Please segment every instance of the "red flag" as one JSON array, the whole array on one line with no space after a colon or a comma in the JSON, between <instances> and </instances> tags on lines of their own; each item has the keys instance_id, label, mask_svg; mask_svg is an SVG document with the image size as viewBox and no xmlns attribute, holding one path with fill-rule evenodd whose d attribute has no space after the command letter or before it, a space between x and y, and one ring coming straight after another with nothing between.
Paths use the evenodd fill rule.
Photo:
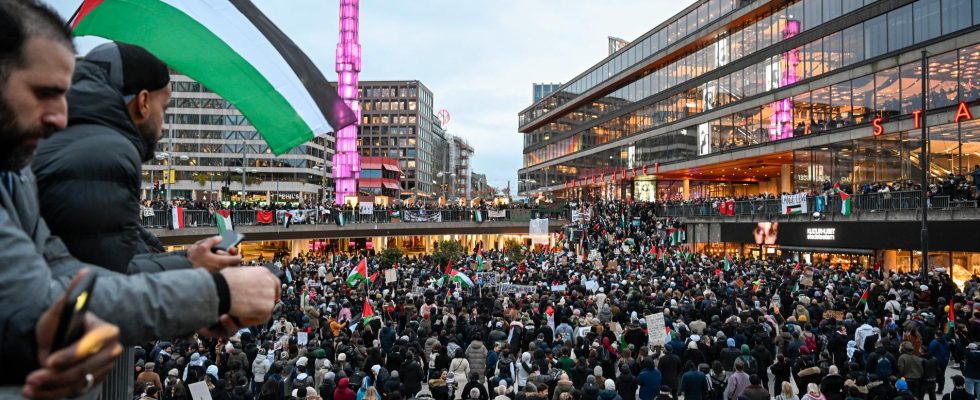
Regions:
<instances>
[{"instance_id":1,"label":"red flag","mask_svg":"<svg viewBox=\"0 0 980 400\"><path fill-rule=\"evenodd\" d=\"M368 299L366 297L364 300L364 304L362 313L363 321L366 322L375 315Z\"/></svg>"},{"instance_id":2,"label":"red flag","mask_svg":"<svg viewBox=\"0 0 980 400\"><path fill-rule=\"evenodd\" d=\"M271 211L257 210L256 213L257 222L261 224L268 224L272 223L273 219L273 212Z\"/></svg>"},{"instance_id":3,"label":"red flag","mask_svg":"<svg viewBox=\"0 0 980 400\"><path fill-rule=\"evenodd\" d=\"M369 278L372 283L375 282L378 276L379 272L375 271Z\"/></svg>"}]
</instances>

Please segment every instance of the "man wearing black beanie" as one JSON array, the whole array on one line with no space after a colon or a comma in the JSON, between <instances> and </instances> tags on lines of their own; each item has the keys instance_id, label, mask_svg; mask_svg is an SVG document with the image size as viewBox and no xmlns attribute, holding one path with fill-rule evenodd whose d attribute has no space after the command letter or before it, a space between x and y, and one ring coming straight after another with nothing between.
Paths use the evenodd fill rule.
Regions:
<instances>
[{"instance_id":1,"label":"man wearing black beanie","mask_svg":"<svg viewBox=\"0 0 980 400\"><path fill-rule=\"evenodd\" d=\"M211 248L221 241L220 235L204 239L190 246L187 251L153 254L141 236L139 207L142 175L141 164L153 158L156 145L162 136L164 117L171 95L169 70L166 64L141 47L117 42L110 42L94 48L76 66L68 94L68 127L43 141L38 147L32 167L37 179L42 214L54 234L62 238L72 255L82 261L125 274L156 273L201 267L211 272L219 301L219 310L228 310L232 299L247 297L242 291L247 289L235 279L224 280L229 274L219 273L223 268L241 265L241 257L236 251L211 253ZM132 389L132 358L127 350L113 373L108 377L103 389L103 398L113 398ZM262 280L261 271L250 269L230 271ZM195 293L189 287L210 282L183 282L186 293ZM161 301L156 307L168 308L172 305Z\"/></svg>"}]
</instances>

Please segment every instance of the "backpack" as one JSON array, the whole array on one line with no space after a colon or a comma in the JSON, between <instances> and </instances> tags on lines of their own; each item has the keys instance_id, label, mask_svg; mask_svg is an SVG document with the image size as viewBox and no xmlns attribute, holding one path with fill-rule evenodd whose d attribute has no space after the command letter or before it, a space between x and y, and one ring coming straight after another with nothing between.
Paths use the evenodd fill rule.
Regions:
<instances>
[{"instance_id":1,"label":"backpack","mask_svg":"<svg viewBox=\"0 0 980 400\"><path fill-rule=\"evenodd\" d=\"M607 363L611 362L611 355L609 351L605 347L601 347L598 354L598 360L602 363Z\"/></svg>"},{"instance_id":2,"label":"backpack","mask_svg":"<svg viewBox=\"0 0 980 400\"><path fill-rule=\"evenodd\" d=\"M512 378L511 374L512 366L512 362L508 360L500 360L497 364L497 376L505 378Z\"/></svg>"},{"instance_id":3,"label":"backpack","mask_svg":"<svg viewBox=\"0 0 980 400\"><path fill-rule=\"evenodd\" d=\"M885 356L881 356L878 361L875 371L879 378L884 379L891 376L893 370L891 361Z\"/></svg>"},{"instance_id":4,"label":"backpack","mask_svg":"<svg viewBox=\"0 0 980 400\"><path fill-rule=\"evenodd\" d=\"M738 358L744 363L744 370L747 374L752 375L757 373L757 369L758 367L755 358L750 355L743 355Z\"/></svg>"}]
</instances>

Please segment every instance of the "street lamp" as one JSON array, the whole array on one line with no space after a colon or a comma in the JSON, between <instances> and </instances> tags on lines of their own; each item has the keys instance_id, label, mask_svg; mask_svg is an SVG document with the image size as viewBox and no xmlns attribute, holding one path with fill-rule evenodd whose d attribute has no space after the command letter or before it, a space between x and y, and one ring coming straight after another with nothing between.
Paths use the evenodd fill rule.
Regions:
<instances>
[{"instance_id":1,"label":"street lamp","mask_svg":"<svg viewBox=\"0 0 980 400\"><path fill-rule=\"evenodd\" d=\"M442 178L443 194L445 197L447 191L445 185L445 177L448 176L451 178L451 182L455 185L455 183L456 173L448 171L441 171L436 174L437 177ZM454 191L453 194L455 195Z\"/></svg>"},{"instance_id":2,"label":"street lamp","mask_svg":"<svg viewBox=\"0 0 980 400\"><path fill-rule=\"evenodd\" d=\"M172 194L172 185L170 181L174 170L173 165L175 155L170 153L164 152L160 152L155 155L155 158L159 161L167 160L167 173L165 176L165 182L167 185L167 193L166 200L168 204L171 202ZM176 158L185 162L191 158L186 155L181 155Z\"/></svg>"},{"instance_id":3,"label":"street lamp","mask_svg":"<svg viewBox=\"0 0 980 400\"><path fill-rule=\"evenodd\" d=\"M313 169L321 172L321 195L320 204L324 204L326 197L326 167L321 164L319 164L315 166L314 165ZM278 197L278 192L277 195Z\"/></svg>"},{"instance_id":4,"label":"street lamp","mask_svg":"<svg viewBox=\"0 0 980 400\"><path fill-rule=\"evenodd\" d=\"M241 201L243 204L246 200L246 195L247 173L249 172L254 173L259 172L254 168L249 169L239 168L234 168L234 172L242 174L242 182Z\"/></svg>"}]
</instances>

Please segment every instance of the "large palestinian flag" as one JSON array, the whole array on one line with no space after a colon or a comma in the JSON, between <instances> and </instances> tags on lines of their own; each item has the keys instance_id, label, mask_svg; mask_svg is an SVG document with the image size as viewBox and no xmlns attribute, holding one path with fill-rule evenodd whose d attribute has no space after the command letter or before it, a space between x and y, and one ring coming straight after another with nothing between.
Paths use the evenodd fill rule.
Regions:
<instances>
[{"instance_id":1,"label":"large palestinian flag","mask_svg":"<svg viewBox=\"0 0 980 400\"><path fill-rule=\"evenodd\" d=\"M322 136L357 122L355 115L341 100L332 86L304 53L249 0L85 0L69 23L76 36L96 36L143 47L176 70L198 81L237 107L264 138L274 153L281 154L317 136Z\"/></svg>"}]
</instances>

